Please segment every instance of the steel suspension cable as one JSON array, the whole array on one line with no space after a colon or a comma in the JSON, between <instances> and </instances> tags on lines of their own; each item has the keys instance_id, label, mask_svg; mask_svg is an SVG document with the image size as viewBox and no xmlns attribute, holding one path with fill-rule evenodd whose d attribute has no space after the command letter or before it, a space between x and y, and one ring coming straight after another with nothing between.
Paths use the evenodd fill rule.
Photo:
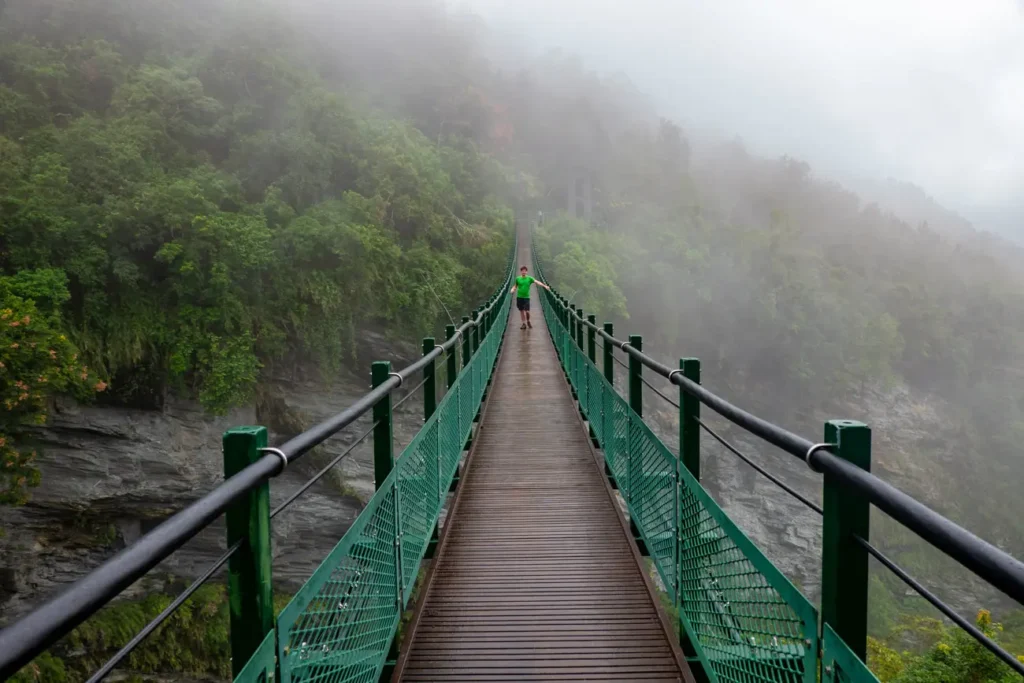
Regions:
<instances>
[{"instance_id":1,"label":"steel suspension cable","mask_svg":"<svg viewBox=\"0 0 1024 683\"><path fill-rule=\"evenodd\" d=\"M242 546L243 541L239 540L224 552L201 576L196 579L163 610L141 630L97 671L88 679L87 683L96 683L102 680L136 648L145 639L175 612L190 597L216 573L234 554Z\"/></svg>"},{"instance_id":2,"label":"steel suspension cable","mask_svg":"<svg viewBox=\"0 0 1024 683\"><path fill-rule=\"evenodd\" d=\"M413 387L393 405L392 410L396 410L404 403L416 393L416 391L425 385L428 379L424 379Z\"/></svg>"},{"instance_id":3,"label":"steel suspension cable","mask_svg":"<svg viewBox=\"0 0 1024 683\"><path fill-rule=\"evenodd\" d=\"M329 471L346 457L373 432L374 428L379 425L379 421L374 423L355 440L345 451L334 458L296 491L270 513L271 520L277 515L288 507Z\"/></svg>"},{"instance_id":4,"label":"steel suspension cable","mask_svg":"<svg viewBox=\"0 0 1024 683\"><path fill-rule=\"evenodd\" d=\"M860 536L854 535L853 539L885 567L962 629L970 635L983 646L1002 660L1018 673L1024 675L1024 663L1008 652L990 638L974 625L958 614L949 606L874 546Z\"/></svg>"},{"instance_id":5,"label":"steel suspension cable","mask_svg":"<svg viewBox=\"0 0 1024 683\"><path fill-rule=\"evenodd\" d=\"M664 394L651 384L640 374L640 379L642 383L667 402L677 408L680 408L680 404L675 401Z\"/></svg>"},{"instance_id":6,"label":"steel suspension cable","mask_svg":"<svg viewBox=\"0 0 1024 683\"><path fill-rule=\"evenodd\" d=\"M724 447L783 490L820 515L823 515L823 508L801 494L777 478L740 451L700 419L696 419L696 423Z\"/></svg>"}]
</instances>

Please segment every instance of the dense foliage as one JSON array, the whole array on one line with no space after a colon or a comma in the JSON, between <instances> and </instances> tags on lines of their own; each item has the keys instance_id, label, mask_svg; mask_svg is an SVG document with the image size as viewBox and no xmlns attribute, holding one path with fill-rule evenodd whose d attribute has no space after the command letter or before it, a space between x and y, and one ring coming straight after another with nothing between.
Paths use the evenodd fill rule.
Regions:
<instances>
[{"instance_id":1,"label":"dense foliage","mask_svg":"<svg viewBox=\"0 0 1024 683\"><path fill-rule=\"evenodd\" d=\"M868 638L869 662L873 671L883 683L1016 683L1021 677L961 629L947 628L940 620L915 620L904 627L918 637L924 636L930 644L923 654L917 655L909 652L899 653L876 639ZM989 612L981 609L975 619L976 626L988 637L1000 642L1004 625L993 622Z\"/></svg>"},{"instance_id":2,"label":"dense foliage","mask_svg":"<svg viewBox=\"0 0 1024 683\"><path fill-rule=\"evenodd\" d=\"M701 357L705 383L744 406L809 435L819 433L821 416L859 417L878 402L941 405L941 431L887 434L875 468L901 487L1018 555L1024 555L1019 444L1024 440L1024 396L1017 385L1024 365L1024 291L1019 248L989 236L899 218L816 176L799 160L758 160L736 143L694 150L678 125L662 120L624 77L603 78L557 52L529 62L493 56L487 45L493 37L469 16L447 13L430 0L404 2L295 0L289 3L170 0L8 0L0 20L0 316L0 390L20 407L0 422L3 502L20 502L35 478L26 428L44 417L47 397L62 391L140 406L159 406L169 392L196 397L213 412L248 401L265 377L309 364L329 373L353 353L358 328L370 324L420 335L485 295L503 262L513 207L547 216L538 241L548 276L589 313L615 322L620 333L643 333L646 348L671 363L681 354ZM906 611L916 611L890 576L874 576L872 609L876 654L895 680L1000 681L998 668L935 673L951 657L988 666L951 632L922 643L903 626ZM905 531L883 521L872 536L919 577L952 591L976 590L919 551ZM567 178L582 168L593 179L593 221L564 217ZM1000 611L1002 642L1024 652L1022 614Z\"/></svg>"},{"instance_id":3,"label":"dense foliage","mask_svg":"<svg viewBox=\"0 0 1024 683\"><path fill-rule=\"evenodd\" d=\"M366 324L383 325L407 337L424 334L485 295L504 262L512 215L497 195L506 172L473 141L457 135L431 140L413 126L355 102L317 68L271 6L226 4L94 2L13 2L0 21L0 273L2 279L4 398L20 407L4 417L4 501L19 501L34 480L30 449L10 450L23 436L20 426L42 420L48 393L73 389L68 362L84 364L82 387L108 388L104 400L159 407L168 391L197 398L214 413L250 400L263 375L312 361L320 371L332 372L354 349L356 330Z\"/></svg>"},{"instance_id":4,"label":"dense foliage","mask_svg":"<svg viewBox=\"0 0 1024 683\"><path fill-rule=\"evenodd\" d=\"M49 398L55 394L70 393L83 397L106 388L106 384L97 378L82 364L74 347L62 331L61 308L69 297L64 274L57 269L24 270L12 276L0 276L0 400L3 404L0 414L0 504L19 504L26 501L29 488L39 484L39 473L33 464L37 454L35 445L24 437L25 431L46 421Z\"/></svg>"},{"instance_id":5,"label":"dense foliage","mask_svg":"<svg viewBox=\"0 0 1024 683\"><path fill-rule=\"evenodd\" d=\"M202 587L126 658L125 666L134 673L133 679L170 671L206 679L229 680L231 676L228 601L224 586L207 585ZM174 597L163 593L153 593L141 599L113 604L103 609L74 631L58 646L43 654L11 679L13 683L79 683L86 680L130 639L169 605ZM277 593L274 600L275 614L279 613L291 598L288 594Z\"/></svg>"}]
</instances>

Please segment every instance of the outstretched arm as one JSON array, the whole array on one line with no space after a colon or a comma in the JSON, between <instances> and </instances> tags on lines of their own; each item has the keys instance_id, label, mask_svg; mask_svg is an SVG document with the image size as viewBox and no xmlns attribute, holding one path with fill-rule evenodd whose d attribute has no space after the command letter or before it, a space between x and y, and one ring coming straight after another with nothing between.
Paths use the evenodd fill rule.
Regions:
<instances>
[{"instance_id":1,"label":"outstretched arm","mask_svg":"<svg viewBox=\"0 0 1024 683\"><path fill-rule=\"evenodd\" d=\"M538 280L533 281L540 287L541 287L549 291L551 291L550 287L544 283Z\"/></svg>"}]
</instances>

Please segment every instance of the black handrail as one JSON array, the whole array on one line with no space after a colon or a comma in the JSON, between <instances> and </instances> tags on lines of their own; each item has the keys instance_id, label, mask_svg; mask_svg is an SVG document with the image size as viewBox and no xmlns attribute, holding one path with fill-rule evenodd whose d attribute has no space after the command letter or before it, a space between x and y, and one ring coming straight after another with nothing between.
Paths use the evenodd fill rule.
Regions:
<instances>
[{"instance_id":1,"label":"black handrail","mask_svg":"<svg viewBox=\"0 0 1024 683\"><path fill-rule=\"evenodd\" d=\"M6 680L178 549L226 511L231 504L267 480L281 473L287 465L354 422L411 376L456 344L465 333L483 323L485 316L503 300L499 293L472 319L458 327L455 334L426 355L394 374L341 413L294 437L242 470L105 562L59 594L0 632L0 680ZM509 278L507 274L502 287L508 287Z\"/></svg>"},{"instance_id":2,"label":"black handrail","mask_svg":"<svg viewBox=\"0 0 1024 683\"><path fill-rule=\"evenodd\" d=\"M805 462L814 470L836 477L840 483L856 492L894 519L983 579L1018 602L1024 605L1024 563L982 539L874 475L836 456L827 448L814 448L817 444L742 409L683 376L679 370L670 368L604 331L602 327L578 317L578 322L600 335L605 342L621 349L650 369L667 379L731 422Z\"/></svg>"}]
</instances>

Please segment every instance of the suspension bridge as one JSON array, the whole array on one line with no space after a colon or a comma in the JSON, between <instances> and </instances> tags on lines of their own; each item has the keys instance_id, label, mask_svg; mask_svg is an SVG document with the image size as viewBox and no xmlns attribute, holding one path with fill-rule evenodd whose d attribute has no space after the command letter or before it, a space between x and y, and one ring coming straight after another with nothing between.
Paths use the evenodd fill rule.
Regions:
<instances>
[{"instance_id":1,"label":"suspension bridge","mask_svg":"<svg viewBox=\"0 0 1024 683\"><path fill-rule=\"evenodd\" d=\"M869 514L873 505L1016 601L1024 603L1024 564L871 474L870 427L848 419L826 422L821 440L801 437L757 417L701 387L699 359L683 358L674 369L646 355L639 335L624 340L554 292L542 291L533 329L521 330L509 297L515 265L532 261L540 275L526 224L520 224L515 248L492 296L458 326L448 325L444 343L424 339L423 358L402 370L374 362L371 391L343 412L282 444L270 446L263 427L239 427L223 435L225 481L42 606L0 631L0 680L14 674L222 515L227 518L226 552L89 680L104 678L227 563L233 680L342 683L390 681L685 681L735 683L865 683L877 680L866 666L868 558L873 557L1020 674L1024 666L870 543ZM822 506L800 495L762 467L757 470L823 516L820 599L815 605L775 567L701 486L700 439L706 433L737 455L745 457L705 423L700 411L707 409L805 463L822 477ZM368 413L373 426L359 438L373 438L375 493L349 529L280 613L275 615L270 544L272 520L350 452L342 453L273 511L269 505L271 480L291 464ZM657 392L679 410L678 445L670 449L644 421L643 386L658 375L678 389L677 398ZM412 383L423 395L424 426L396 458L392 430L393 394ZM627 395L615 390L616 364L625 367ZM437 365L445 364L444 386L438 386Z\"/></svg>"}]
</instances>

